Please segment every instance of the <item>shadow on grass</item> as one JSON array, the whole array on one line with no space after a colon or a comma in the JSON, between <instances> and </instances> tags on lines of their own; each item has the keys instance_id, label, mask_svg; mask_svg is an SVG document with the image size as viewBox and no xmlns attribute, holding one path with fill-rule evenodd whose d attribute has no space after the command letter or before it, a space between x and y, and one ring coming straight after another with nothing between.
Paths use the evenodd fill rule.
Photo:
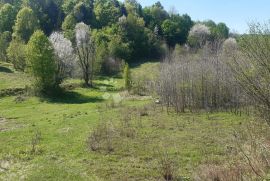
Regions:
<instances>
[{"instance_id":1,"label":"shadow on grass","mask_svg":"<svg viewBox=\"0 0 270 181\"><path fill-rule=\"evenodd\" d=\"M113 88L114 88L114 86L109 84L99 83L95 83L94 86L94 88L98 89L100 87Z\"/></svg>"},{"instance_id":2,"label":"shadow on grass","mask_svg":"<svg viewBox=\"0 0 270 181\"><path fill-rule=\"evenodd\" d=\"M66 92L61 95L48 98L49 97L44 98L44 100L49 102L52 103L59 103L72 104L76 104L93 103L102 102L103 100L102 98L95 96L89 96L83 95L79 93L71 91L67 92Z\"/></svg>"},{"instance_id":3,"label":"shadow on grass","mask_svg":"<svg viewBox=\"0 0 270 181\"><path fill-rule=\"evenodd\" d=\"M13 73L13 71L6 67L4 67L0 66L0 72L9 73Z\"/></svg>"}]
</instances>

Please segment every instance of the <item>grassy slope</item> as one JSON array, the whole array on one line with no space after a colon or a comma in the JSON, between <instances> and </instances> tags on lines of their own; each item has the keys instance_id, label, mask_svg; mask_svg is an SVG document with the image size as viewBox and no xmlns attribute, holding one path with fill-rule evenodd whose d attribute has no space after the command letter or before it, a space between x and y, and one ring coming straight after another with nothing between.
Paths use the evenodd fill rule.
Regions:
<instances>
[{"instance_id":1,"label":"grassy slope","mask_svg":"<svg viewBox=\"0 0 270 181\"><path fill-rule=\"evenodd\" d=\"M89 151L86 142L90 132L100 122L100 116L98 112L98 107L104 104L103 95L111 92L107 89L118 89L122 84L122 80L114 80L107 79L97 81L100 89L93 90L81 88L76 89L61 99L42 101L37 98L30 98L20 104L14 101L15 97L0 98L0 135L0 179L15 180L109 180L125 180L154 180L160 177L155 149L159 147L167 147L170 154L175 155L175 159L179 164L178 174L189 177L198 164L207 161L221 162L226 158L225 153L227 144L229 144L232 131L239 127L239 123L247 121L247 117L238 117L227 113L203 114L184 114L177 116L173 114L169 115L161 110L149 112L149 116L143 117L143 127L137 129L137 136L133 138L121 138L121 144L117 144L115 152L109 154ZM104 110L104 116L117 124L121 116L118 108ZM38 153L31 155L31 140L38 130L41 134L41 140L38 146ZM124 101L124 105L141 107L150 101ZM1 81L6 81L6 73L0 72ZM11 83L10 75L16 77L13 81L20 77L15 74L9 74L7 80Z\"/></svg>"},{"instance_id":2,"label":"grassy slope","mask_svg":"<svg viewBox=\"0 0 270 181\"><path fill-rule=\"evenodd\" d=\"M25 88L26 85L30 85L30 83L29 76L28 78L25 74L21 73L15 71L10 64L2 63L0 61L0 90L4 89L17 88Z\"/></svg>"}]
</instances>

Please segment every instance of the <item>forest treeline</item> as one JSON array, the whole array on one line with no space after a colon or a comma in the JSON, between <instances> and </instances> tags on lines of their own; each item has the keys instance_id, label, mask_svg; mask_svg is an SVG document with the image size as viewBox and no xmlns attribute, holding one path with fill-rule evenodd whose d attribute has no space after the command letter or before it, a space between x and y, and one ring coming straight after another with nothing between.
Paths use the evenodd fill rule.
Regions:
<instances>
[{"instance_id":1,"label":"forest treeline","mask_svg":"<svg viewBox=\"0 0 270 181\"><path fill-rule=\"evenodd\" d=\"M46 36L50 36L54 31L63 32L64 36L71 41L74 46L75 42L75 28L76 24L82 22L89 26L91 30L91 35L95 42L97 62L99 62L98 70L110 74L115 73L121 61L131 62L135 63L144 59L158 59L164 55L165 47L173 48L177 44L183 45L188 43L192 47L200 45L195 37L190 37L190 31L194 25L198 24L206 26L209 33L209 39L226 39L229 35L229 28L223 23L217 24L210 20L203 22L194 22L189 15L185 14L181 15L172 10L166 11L160 2L158 2L148 7L143 7L135 0L126 0L123 2L116 0L14 0L0 0L0 59L8 61L15 62L17 68L21 70L25 68L24 51L13 51L17 49L23 50L25 44L27 44L32 34L37 30L42 30Z\"/></svg>"}]
</instances>

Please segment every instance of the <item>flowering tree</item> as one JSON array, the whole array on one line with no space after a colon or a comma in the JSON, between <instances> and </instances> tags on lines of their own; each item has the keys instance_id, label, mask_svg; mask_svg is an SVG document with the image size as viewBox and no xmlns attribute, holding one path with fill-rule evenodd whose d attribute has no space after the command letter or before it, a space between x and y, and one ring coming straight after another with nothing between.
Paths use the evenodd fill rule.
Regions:
<instances>
[{"instance_id":1,"label":"flowering tree","mask_svg":"<svg viewBox=\"0 0 270 181\"><path fill-rule=\"evenodd\" d=\"M223 43L222 52L224 59L231 60L234 58L238 50L238 45L236 39L232 38L230 38L226 39Z\"/></svg>"},{"instance_id":2,"label":"flowering tree","mask_svg":"<svg viewBox=\"0 0 270 181\"><path fill-rule=\"evenodd\" d=\"M76 48L78 56L79 64L82 70L84 80L86 85L92 87L93 85L93 78L95 59L95 45L94 41L91 37L90 30L89 26L83 23L78 23L75 28L76 36Z\"/></svg>"},{"instance_id":3,"label":"flowering tree","mask_svg":"<svg viewBox=\"0 0 270 181\"><path fill-rule=\"evenodd\" d=\"M75 56L74 55L74 49L72 48L72 44L69 40L65 38L63 34L58 32L55 32L50 35L49 39L53 46L54 50L55 57L56 63L57 69L56 67L56 72L55 81L59 84L67 77L71 75L74 65Z\"/></svg>"},{"instance_id":4,"label":"flowering tree","mask_svg":"<svg viewBox=\"0 0 270 181\"><path fill-rule=\"evenodd\" d=\"M189 34L188 40L190 45L194 47L202 48L202 47L206 42L211 33L210 29L205 25L201 24L195 24L190 31Z\"/></svg>"}]
</instances>

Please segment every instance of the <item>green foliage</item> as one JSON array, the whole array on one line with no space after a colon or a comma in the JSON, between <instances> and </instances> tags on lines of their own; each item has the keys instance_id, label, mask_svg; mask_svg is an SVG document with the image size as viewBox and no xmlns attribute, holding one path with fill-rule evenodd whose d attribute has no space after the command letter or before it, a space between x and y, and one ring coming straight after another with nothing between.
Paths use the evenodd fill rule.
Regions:
<instances>
[{"instance_id":1,"label":"green foliage","mask_svg":"<svg viewBox=\"0 0 270 181\"><path fill-rule=\"evenodd\" d=\"M121 16L121 11L119 2L116 0L96 0L94 6L94 11L97 21L97 23L98 27L102 27L116 23Z\"/></svg>"},{"instance_id":2,"label":"green foliage","mask_svg":"<svg viewBox=\"0 0 270 181\"><path fill-rule=\"evenodd\" d=\"M94 31L93 36L95 40L97 48L97 61L101 67L102 72L106 74L110 74L111 71L109 70L110 66L106 66L107 62L110 58L111 58L115 59L113 60L119 62L122 60L130 60L131 56L131 49L129 43L124 41L124 33L117 24L113 26Z\"/></svg>"},{"instance_id":3,"label":"green foliage","mask_svg":"<svg viewBox=\"0 0 270 181\"><path fill-rule=\"evenodd\" d=\"M217 24L213 21L211 20L209 20L202 23L206 25L206 26L210 28L211 34L211 38L212 40L219 39L227 39L229 36L229 29L226 25L225 23L221 23Z\"/></svg>"},{"instance_id":4,"label":"green foliage","mask_svg":"<svg viewBox=\"0 0 270 181\"><path fill-rule=\"evenodd\" d=\"M125 88L128 90L132 89L131 88L131 75L130 71L129 66L127 63L124 68L124 72L123 75L125 84Z\"/></svg>"},{"instance_id":5,"label":"green foliage","mask_svg":"<svg viewBox=\"0 0 270 181\"><path fill-rule=\"evenodd\" d=\"M40 28L44 31L46 35L50 35L53 31L54 30L59 29L61 25L61 18L62 14L61 9L58 4L56 0L34 0L36 1L30 0L23 0L23 5L32 9L35 15L39 21Z\"/></svg>"},{"instance_id":6,"label":"green foliage","mask_svg":"<svg viewBox=\"0 0 270 181\"><path fill-rule=\"evenodd\" d=\"M198 37L193 36L189 36L188 39L188 45L193 48L199 48L200 46L200 42Z\"/></svg>"},{"instance_id":7,"label":"green foliage","mask_svg":"<svg viewBox=\"0 0 270 181\"><path fill-rule=\"evenodd\" d=\"M121 22L120 25L122 32L123 30L124 40L128 43L129 43L131 50L131 59L129 59L129 61L133 61L137 59L141 59L144 58L149 57L149 49L150 49L146 30L144 26L145 26L145 24L144 19L132 14L129 14L125 21Z\"/></svg>"},{"instance_id":8,"label":"green foliage","mask_svg":"<svg viewBox=\"0 0 270 181\"><path fill-rule=\"evenodd\" d=\"M168 14L160 4L157 3L150 7L145 7L143 10L143 16L146 23L146 26L150 28L153 31L156 26L160 28L163 21L164 21L169 18L169 16Z\"/></svg>"},{"instance_id":9,"label":"green foliage","mask_svg":"<svg viewBox=\"0 0 270 181\"><path fill-rule=\"evenodd\" d=\"M39 25L38 20L32 9L25 7L18 12L16 19L16 24L15 22L13 37L16 38L21 38L24 42L28 42L29 39L34 32L34 31L38 29Z\"/></svg>"},{"instance_id":10,"label":"green foliage","mask_svg":"<svg viewBox=\"0 0 270 181\"><path fill-rule=\"evenodd\" d=\"M171 15L173 16L169 19L166 19L162 24L161 26L164 37L166 40L168 45L173 47L174 46L177 44L182 44L186 43L188 35L188 33L191 28L193 24L192 20L191 19L188 15L178 16L180 15Z\"/></svg>"},{"instance_id":11,"label":"green foliage","mask_svg":"<svg viewBox=\"0 0 270 181\"><path fill-rule=\"evenodd\" d=\"M78 0L65 0L62 5L62 8L65 14L68 15L73 12L74 7L75 7L78 2Z\"/></svg>"},{"instance_id":12,"label":"green foliage","mask_svg":"<svg viewBox=\"0 0 270 181\"><path fill-rule=\"evenodd\" d=\"M178 34L179 36L180 30L177 24L177 23L174 22L168 19L164 21L162 25L162 31L167 42L170 46L172 46L176 44L177 40L175 39Z\"/></svg>"},{"instance_id":13,"label":"green foliage","mask_svg":"<svg viewBox=\"0 0 270 181\"><path fill-rule=\"evenodd\" d=\"M56 86L54 80L56 68L54 57L53 48L50 42L46 36L42 31L38 30L32 36L27 45L27 64L29 72L33 75L36 80L36 84L35 85L38 90L44 93L49 93L46 91L50 91Z\"/></svg>"},{"instance_id":14,"label":"green foliage","mask_svg":"<svg viewBox=\"0 0 270 181\"><path fill-rule=\"evenodd\" d=\"M124 3L127 13L127 14L131 14L142 17L143 13L142 6L135 0L125 0Z\"/></svg>"},{"instance_id":15,"label":"green foliage","mask_svg":"<svg viewBox=\"0 0 270 181\"><path fill-rule=\"evenodd\" d=\"M26 66L26 46L24 42L19 38L16 38L11 41L7 50L7 54L9 61L13 64L15 69L17 70L24 71Z\"/></svg>"},{"instance_id":16,"label":"green foliage","mask_svg":"<svg viewBox=\"0 0 270 181\"><path fill-rule=\"evenodd\" d=\"M130 50L129 43L123 43L123 41L122 41L120 36L116 36L112 37L108 45L109 52L110 56L123 60L129 60L130 58L130 52L131 54Z\"/></svg>"},{"instance_id":17,"label":"green foliage","mask_svg":"<svg viewBox=\"0 0 270 181\"><path fill-rule=\"evenodd\" d=\"M0 33L3 32L7 31L12 32L12 28L15 22L16 15L16 11L14 7L10 4L5 4L1 7L0 12Z\"/></svg>"},{"instance_id":18,"label":"green foliage","mask_svg":"<svg viewBox=\"0 0 270 181\"><path fill-rule=\"evenodd\" d=\"M74 8L74 15L76 18L78 22L83 22L88 24L92 26L94 26L96 24L95 22L94 7L93 0L83 2L79 2Z\"/></svg>"},{"instance_id":19,"label":"green foliage","mask_svg":"<svg viewBox=\"0 0 270 181\"><path fill-rule=\"evenodd\" d=\"M77 23L79 22L83 22L87 24L90 24L91 26L95 24L94 9L94 1L92 0L65 0L62 5L62 8L64 12L67 16L71 14L73 14L74 18L75 18Z\"/></svg>"},{"instance_id":20,"label":"green foliage","mask_svg":"<svg viewBox=\"0 0 270 181\"><path fill-rule=\"evenodd\" d=\"M7 31L6 32L0 33L0 60L5 61L7 61L7 49L9 45L9 43L11 39L11 33Z\"/></svg>"},{"instance_id":21,"label":"green foliage","mask_svg":"<svg viewBox=\"0 0 270 181\"><path fill-rule=\"evenodd\" d=\"M67 15L62 25L62 29L64 32L65 37L72 41L73 43L75 40L75 34L74 30L77 22L76 19L73 14L69 14L68 17Z\"/></svg>"},{"instance_id":22,"label":"green foliage","mask_svg":"<svg viewBox=\"0 0 270 181\"><path fill-rule=\"evenodd\" d=\"M227 39L229 36L229 29L226 25L225 23L219 23L214 31L215 35L215 37L223 39Z\"/></svg>"}]
</instances>

